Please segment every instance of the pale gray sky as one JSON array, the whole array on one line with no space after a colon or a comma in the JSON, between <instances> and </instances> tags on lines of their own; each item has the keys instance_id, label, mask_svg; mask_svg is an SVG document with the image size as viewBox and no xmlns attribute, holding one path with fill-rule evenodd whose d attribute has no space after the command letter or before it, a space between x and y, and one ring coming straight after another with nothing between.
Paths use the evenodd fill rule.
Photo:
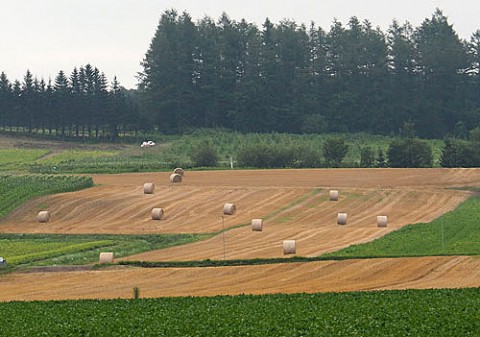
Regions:
<instances>
[{"instance_id":1,"label":"pale gray sky","mask_svg":"<svg viewBox=\"0 0 480 337\"><path fill-rule=\"evenodd\" d=\"M274 24L286 18L307 24L313 21L319 26L328 31L334 18L346 24L351 16L357 16L361 21L368 19L374 26L378 26L385 32L395 18L402 23L408 20L417 28L425 18L430 18L437 7L441 9L460 37L469 40L472 34L480 28L480 1L470 0L332 0L207 0L203 1L189 0L0 0L0 72L4 71L10 80L22 80L27 68L38 78L53 79L60 69L69 74L75 66L81 66L90 63L104 72L110 83L115 75L125 88L134 88L137 83L135 76L142 69L140 65L157 27L161 14L167 9L175 9L180 13L187 10L195 22L207 15L217 20L223 11L236 21L244 18L260 27L267 16Z\"/></svg>"}]
</instances>

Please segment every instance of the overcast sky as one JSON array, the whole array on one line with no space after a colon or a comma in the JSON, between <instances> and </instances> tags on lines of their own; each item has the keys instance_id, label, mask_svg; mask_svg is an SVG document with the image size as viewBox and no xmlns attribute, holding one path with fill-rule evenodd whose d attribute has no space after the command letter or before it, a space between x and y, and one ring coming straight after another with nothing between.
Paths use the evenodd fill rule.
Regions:
<instances>
[{"instance_id":1,"label":"overcast sky","mask_svg":"<svg viewBox=\"0 0 480 337\"><path fill-rule=\"evenodd\" d=\"M27 68L38 78L54 79L60 69L69 74L75 68L89 63L105 73L110 83L115 75L125 88L135 88L137 83L135 76L142 69L140 65L157 27L161 14L167 9L175 9L180 13L187 10L195 22L207 15L217 20L223 11L236 21L244 18L260 27L267 17L274 23L286 18L295 20L297 24L314 22L328 32L334 18L345 24L351 16L356 16L362 21L366 19L385 32L395 18L401 23L408 21L417 28L425 18L431 18L436 8L440 8L461 38L469 40L472 34L480 28L480 1L470 0L329 0L147 0L0 0L0 72L5 72L10 80L22 80Z\"/></svg>"}]
</instances>

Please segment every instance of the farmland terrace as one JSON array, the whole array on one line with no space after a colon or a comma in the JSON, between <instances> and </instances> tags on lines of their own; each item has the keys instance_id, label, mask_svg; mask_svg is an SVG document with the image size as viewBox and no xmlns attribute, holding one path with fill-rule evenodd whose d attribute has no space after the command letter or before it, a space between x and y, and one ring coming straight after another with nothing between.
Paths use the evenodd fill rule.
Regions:
<instances>
[{"instance_id":1,"label":"farmland terrace","mask_svg":"<svg viewBox=\"0 0 480 337\"><path fill-rule=\"evenodd\" d=\"M211 239L127 257L123 260L159 261L219 259L239 259L283 257L282 240L296 239L298 256L314 256L377 238L411 223L428 222L455 208L472 194L471 190L460 188L480 186L480 169L311 169L306 170L264 170L187 172L181 184L170 184L167 173L93 175L95 187L85 190L38 198L25 204L0 222L0 233L51 233L74 234L101 233L120 234L191 233L216 233ZM95 298L131 297L131 288L142 288L142 297L254 293L303 292L480 286L479 260L471 257L423 257L414 258L334 261L234 267L145 269L129 267L115 267L107 269L62 271L46 273L14 273L0 277L2 289L0 300ZM47 206L53 217L47 224L38 224L34 219L40 205ZM150 212L153 207L165 208L165 220L151 221ZM222 209L225 202L233 202L238 209L235 215L222 217ZM252 218L264 218L263 232L253 232L249 225ZM348 223L344 227L336 224L337 212L348 212ZM389 222L386 228L376 227L376 215L388 215ZM155 194L143 194L144 182L154 182ZM339 201L329 201L329 189L339 189Z\"/></svg>"}]
</instances>

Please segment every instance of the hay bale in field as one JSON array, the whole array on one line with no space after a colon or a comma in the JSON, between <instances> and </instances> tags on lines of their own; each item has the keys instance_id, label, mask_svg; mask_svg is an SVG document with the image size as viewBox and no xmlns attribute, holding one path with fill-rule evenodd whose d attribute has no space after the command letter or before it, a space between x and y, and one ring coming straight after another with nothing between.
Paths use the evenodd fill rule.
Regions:
<instances>
[{"instance_id":1,"label":"hay bale in field","mask_svg":"<svg viewBox=\"0 0 480 337\"><path fill-rule=\"evenodd\" d=\"M263 227L263 219L252 219L251 222L252 227L252 231L262 231Z\"/></svg>"},{"instance_id":2,"label":"hay bale in field","mask_svg":"<svg viewBox=\"0 0 480 337\"><path fill-rule=\"evenodd\" d=\"M153 220L159 220L163 219L164 215L164 209L162 208L153 208L151 212L152 221Z\"/></svg>"},{"instance_id":3,"label":"hay bale in field","mask_svg":"<svg viewBox=\"0 0 480 337\"><path fill-rule=\"evenodd\" d=\"M232 203L226 203L224 206L223 210L223 214L226 215L234 215L236 211L236 206Z\"/></svg>"},{"instance_id":4,"label":"hay bale in field","mask_svg":"<svg viewBox=\"0 0 480 337\"><path fill-rule=\"evenodd\" d=\"M45 223L49 221L50 219L50 212L48 211L40 211L37 216L37 221L41 223Z\"/></svg>"},{"instance_id":5,"label":"hay bale in field","mask_svg":"<svg viewBox=\"0 0 480 337\"><path fill-rule=\"evenodd\" d=\"M109 264L114 262L114 256L113 252L101 252L99 256L99 263L104 264Z\"/></svg>"},{"instance_id":6,"label":"hay bale in field","mask_svg":"<svg viewBox=\"0 0 480 337\"><path fill-rule=\"evenodd\" d=\"M183 169L181 168L175 168L173 172L174 174L178 174L183 177L185 173Z\"/></svg>"},{"instance_id":7,"label":"hay bale in field","mask_svg":"<svg viewBox=\"0 0 480 337\"><path fill-rule=\"evenodd\" d=\"M387 216L377 216L377 227L387 227L388 220Z\"/></svg>"},{"instance_id":8,"label":"hay bale in field","mask_svg":"<svg viewBox=\"0 0 480 337\"><path fill-rule=\"evenodd\" d=\"M337 190L330 190L329 195L330 202L331 201L338 201L339 193L339 191Z\"/></svg>"},{"instance_id":9,"label":"hay bale in field","mask_svg":"<svg viewBox=\"0 0 480 337\"><path fill-rule=\"evenodd\" d=\"M283 243L283 253L284 255L291 254L295 254L296 252L296 240L284 240Z\"/></svg>"},{"instance_id":10,"label":"hay bale in field","mask_svg":"<svg viewBox=\"0 0 480 337\"><path fill-rule=\"evenodd\" d=\"M174 173L170 175L170 182L173 183L180 183L182 180L182 176L179 174Z\"/></svg>"},{"instance_id":11,"label":"hay bale in field","mask_svg":"<svg viewBox=\"0 0 480 337\"><path fill-rule=\"evenodd\" d=\"M155 185L152 183L145 183L144 186L144 194L153 194L155 189Z\"/></svg>"},{"instance_id":12,"label":"hay bale in field","mask_svg":"<svg viewBox=\"0 0 480 337\"><path fill-rule=\"evenodd\" d=\"M346 225L347 223L347 213L338 213L337 218L337 224L340 225Z\"/></svg>"}]
</instances>

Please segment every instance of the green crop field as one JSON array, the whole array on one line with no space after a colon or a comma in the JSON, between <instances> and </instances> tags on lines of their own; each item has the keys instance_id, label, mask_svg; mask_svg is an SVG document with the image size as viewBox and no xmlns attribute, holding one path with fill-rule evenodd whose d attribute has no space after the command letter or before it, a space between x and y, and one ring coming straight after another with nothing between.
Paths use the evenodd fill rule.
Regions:
<instances>
[{"instance_id":1,"label":"green crop field","mask_svg":"<svg viewBox=\"0 0 480 337\"><path fill-rule=\"evenodd\" d=\"M56 193L73 191L93 186L92 177L78 176L63 176L41 175L32 175L28 174L22 175L4 174L0 176L0 217L4 216L24 202L34 197Z\"/></svg>"},{"instance_id":2,"label":"green crop field","mask_svg":"<svg viewBox=\"0 0 480 337\"><path fill-rule=\"evenodd\" d=\"M158 143L155 147L140 149L140 142L117 145L118 150L98 150L95 145L76 150L64 150L44 158L36 157L29 161L28 170L33 173L112 173L133 172L166 171L178 166L188 168L193 166L192 155L201 144L210 144L218 155L218 169L230 168L230 159L232 159L235 167L239 168L237 160L242 149L263 146L274 148L290 149L302 153L308 153L310 157L317 159L316 166L322 166L319 161L322 157L322 146L326 139L339 136L345 137L349 149L343 162L343 166L354 167L359 165L361 149L368 146L376 153L381 149L385 155L389 145L394 138L385 136L378 136L363 134L320 134L300 135L276 133L264 134L255 133L243 134L229 131L205 129L193 131L189 134L173 136L157 134L150 137ZM439 166L439 160L444 143L440 140L428 140L429 144L433 150L434 166ZM13 162L8 164L10 168L25 168L26 163Z\"/></svg>"},{"instance_id":3,"label":"green crop field","mask_svg":"<svg viewBox=\"0 0 480 337\"><path fill-rule=\"evenodd\" d=\"M39 149L0 149L0 171L13 171L26 170L27 166L35 162L35 161L49 153L49 150Z\"/></svg>"},{"instance_id":4,"label":"green crop field","mask_svg":"<svg viewBox=\"0 0 480 337\"><path fill-rule=\"evenodd\" d=\"M404 336L427 337L478 336L480 331L480 289L387 291L364 293L337 293L251 296L220 296L209 298L198 297L176 298L118 300L95 300L0 303L0 335L5 336L194 336L344 336Z\"/></svg>"},{"instance_id":5,"label":"green crop field","mask_svg":"<svg viewBox=\"0 0 480 337\"><path fill-rule=\"evenodd\" d=\"M94 263L98 261L99 253L103 251L113 252L115 257L122 257L155 249L160 249L188 243L208 237L210 235L192 234L134 235L71 235L49 234L0 234L0 255L6 259L10 268L20 265L25 266L76 265Z\"/></svg>"}]
</instances>

